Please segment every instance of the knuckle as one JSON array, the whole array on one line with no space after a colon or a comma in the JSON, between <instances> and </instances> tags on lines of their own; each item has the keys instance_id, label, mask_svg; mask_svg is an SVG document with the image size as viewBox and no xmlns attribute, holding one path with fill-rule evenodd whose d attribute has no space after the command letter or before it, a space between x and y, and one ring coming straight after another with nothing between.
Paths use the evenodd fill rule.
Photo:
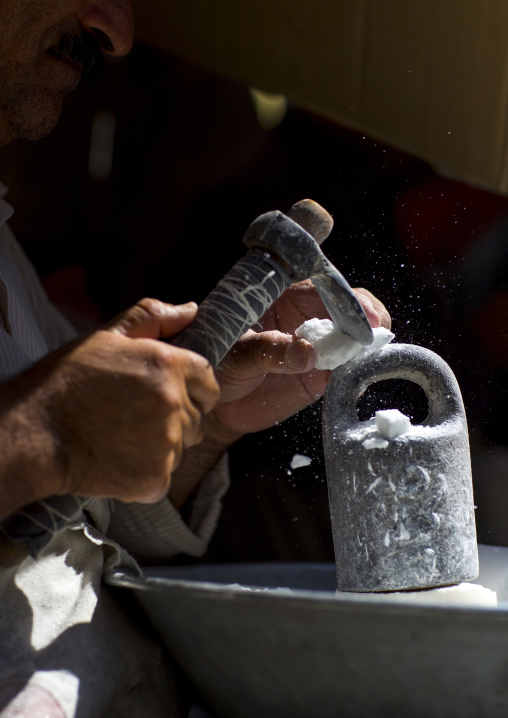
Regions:
<instances>
[{"instance_id":1,"label":"knuckle","mask_svg":"<svg viewBox=\"0 0 508 718\"><path fill-rule=\"evenodd\" d=\"M188 430L193 431L201 425L204 413L201 408L194 403L189 401L182 411L182 428L183 432Z\"/></svg>"},{"instance_id":2,"label":"knuckle","mask_svg":"<svg viewBox=\"0 0 508 718\"><path fill-rule=\"evenodd\" d=\"M162 369L173 368L176 363L177 365L177 358L172 350L172 347L166 343L161 341L152 341L149 346L149 359L151 364L158 369Z\"/></svg>"},{"instance_id":3,"label":"knuckle","mask_svg":"<svg viewBox=\"0 0 508 718\"><path fill-rule=\"evenodd\" d=\"M314 285L311 279L304 279L294 283L291 285L291 289L295 291L310 292L314 293L316 290Z\"/></svg>"},{"instance_id":4,"label":"knuckle","mask_svg":"<svg viewBox=\"0 0 508 718\"><path fill-rule=\"evenodd\" d=\"M285 361L286 349L285 343L281 339L289 336L280 333L276 331L271 331L259 336L259 344L257 348L257 366L262 370L269 369L272 365L273 361Z\"/></svg>"},{"instance_id":5,"label":"knuckle","mask_svg":"<svg viewBox=\"0 0 508 718\"><path fill-rule=\"evenodd\" d=\"M159 382L154 389L156 398L160 405L163 412L169 417L173 416L184 410L185 400L185 396L182 390L176 387L174 383L164 382Z\"/></svg>"},{"instance_id":6,"label":"knuckle","mask_svg":"<svg viewBox=\"0 0 508 718\"><path fill-rule=\"evenodd\" d=\"M217 401L220 395L220 388L215 371L211 364L205 358L195 354L192 360L194 362L190 368L188 379L191 379L193 384L197 383L201 389L211 401Z\"/></svg>"},{"instance_id":7,"label":"knuckle","mask_svg":"<svg viewBox=\"0 0 508 718\"><path fill-rule=\"evenodd\" d=\"M136 303L135 307L139 307L141 311L151 316L157 316L163 311L164 303L157 299L149 297L144 297Z\"/></svg>"},{"instance_id":8,"label":"knuckle","mask_svg":"<svg viewBox=\"0 0 508 718\"><path fill-rule=\"evenodd\" d=\"M179 463L183 450L184 443L182 423L173 416L169 418L167 423L165 440L167 447L167 455L173 455L174 457L173 461L175 466Z\"/></svg>"},{"instance_id":9,"label":"knuckle","mask_svg":"<svg viewBox=\"0 0 508 718\"><path fill-rule=\"evenodd\" d=\"M207 373L213 372L213 369L209 361L201 355L193 351L178 349L174 350L177 351L182 352L189 370L194 374Z\"/></svg>"},{"instance_id":10,"label":"knuckle","mask_svg":"<svg viewBox=\"0 0 508 718\"><path fill-rule=\"evenodd\" d=\"M246 340L244 347L246 353L250 353L253 364L261 369L263 368L270 353L270 349L273 348L274 342L271 338L271 332L268 332L263 335L259 334Z\"/></svg>"},{"instance_id":11,"label":"knuckle","mask_svg":"<svg viewBox=\"0 0 508 718\"><path fill-rule=\"evenodd\" d=\"M201 415L198 419L190 423L185 428L183 432L183 447L188 448L194 446L198 444L203 440L204 434L204 427Z\"/></svg>"}]
</instances>

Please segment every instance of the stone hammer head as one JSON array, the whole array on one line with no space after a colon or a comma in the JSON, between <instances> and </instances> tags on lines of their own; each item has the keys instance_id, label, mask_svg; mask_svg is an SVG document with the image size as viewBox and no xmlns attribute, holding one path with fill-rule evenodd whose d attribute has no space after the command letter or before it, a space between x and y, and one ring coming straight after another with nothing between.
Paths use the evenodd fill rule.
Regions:
<instances>
[{"instance_id":1,"label":"stone hammer head","mask_svg":"<svg viewBox=\"0 0 508 718\"><path fill-rule=\"evenodd\" d=\"M319 245L329 234L333 226L332 217L318 204L310 200L303 200L292 207L287 215L279 211L271 211L260 216L251 224L242 240L251 250L266 251L283 267L293 283L311 278L319 293L327 310L337 327L363 345L370 345L373 340L373 334L368 320L360 304L347 281L323 253Z\"/></svg>"}]
</instances>

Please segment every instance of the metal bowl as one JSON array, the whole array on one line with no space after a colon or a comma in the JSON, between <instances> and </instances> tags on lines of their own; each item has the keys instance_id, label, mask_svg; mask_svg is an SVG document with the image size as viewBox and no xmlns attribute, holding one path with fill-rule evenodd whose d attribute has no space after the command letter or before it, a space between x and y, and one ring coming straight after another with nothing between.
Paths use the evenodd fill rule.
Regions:
<instances>
[{"instance_id":1,"label":"metal bowl","mask_svg":"<svg viewBox=\"0 0 508 718\"><path fill-rule=\"evenodd\" d=\"M336 595L335 564L252 564L149 568L142 577L120 571L107 577L107 583L132 590L181 668L211 707L222 718L328 718L347 717L462 718L508 716L508 548L480 546L480 584L498 592L499 607L478 607L402 604L384 595Z\"/></svg>"}]
</instances>

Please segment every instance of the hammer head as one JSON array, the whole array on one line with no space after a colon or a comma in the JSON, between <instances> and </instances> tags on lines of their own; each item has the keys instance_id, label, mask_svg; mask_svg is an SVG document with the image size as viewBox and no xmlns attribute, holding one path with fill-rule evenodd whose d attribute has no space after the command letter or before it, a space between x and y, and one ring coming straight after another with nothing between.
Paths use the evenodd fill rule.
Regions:
<instances>
[{"instance_id":1,"label":"hammer head","mask_svg":"<svg viewBox=\"0 0 508 718\"><path fill-rule=\"evenodd\" d=\"M244 236L243 241L252 251L266 251L280 263L293 282L311 278L319 293L327 310L337 327L363 345L370 345L373 340L373 333L364 311L345 278L325 256L319 246L318 241L323 241L331 230L333 221L328 213L316 203L309 200L303 200L292 207L288 216L279 211L268 212L260 216L252 223Z\"/></svg>"}]
</instances>

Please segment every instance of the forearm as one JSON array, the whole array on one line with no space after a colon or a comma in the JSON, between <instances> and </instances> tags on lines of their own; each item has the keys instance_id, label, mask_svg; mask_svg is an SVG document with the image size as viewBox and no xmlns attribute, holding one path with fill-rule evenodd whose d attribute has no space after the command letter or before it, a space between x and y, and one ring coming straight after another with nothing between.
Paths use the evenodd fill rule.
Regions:
<instances>
[{"instance_id":1,"label":"forearm","mask_svg":"<svg viewBox=\"0 0 508 718\"><path fill-rule=\"evenodd\" d=\"M47 422L42 421L40 414L44 412L41 402L35 401L19 396L13 382L0 386L0 522L21 508L33 502L47 497L55 493L60 465L60 455L57 442Z\"/></svg>"},{"instance_id":2,"label":"forearm","mask_svg":"<svg viewBox=\"0 0 508 718\"><path fill-rule=\"evenodd\" d=\"M204 424L204 438L199 444L186 451L179 467L172 473L169 495L170 501L177 509L181 509L197 488L203 478L231 446L243 436L226 429L212 412L206 416Z\"/></svg>"}]
</instances>

